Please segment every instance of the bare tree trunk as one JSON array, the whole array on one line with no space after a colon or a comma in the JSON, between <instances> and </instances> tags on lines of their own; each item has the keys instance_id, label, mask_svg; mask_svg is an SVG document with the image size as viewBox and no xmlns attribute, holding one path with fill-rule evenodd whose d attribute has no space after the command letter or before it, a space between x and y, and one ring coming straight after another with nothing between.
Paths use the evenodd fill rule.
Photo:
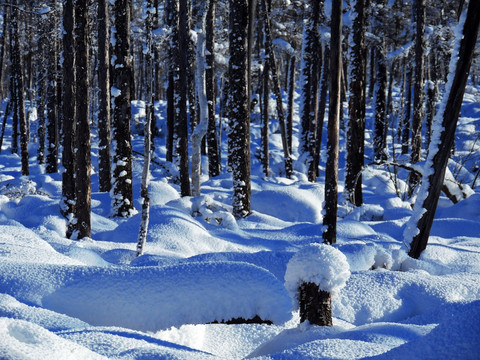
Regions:
<instances>
[{"instance_id":1,"label":"bare tree trunk","mask_svg":"<svg viewBox=\"0 0 480 360\"><path fill-rule=\"evenodd\" d=\"M412 105L412 89L411 91L412 83L412 79L413 75L410 65L406 64L407 68L406 71L406 82L405 87L406 97L403 117L402 136L402 154L408 154L409 150L410 132L411 109Z\"/></svg>"},{"instance_id":2,"label":"bare tree trunk","mask_svg":"<svg viewBox=\"0 0 480 360\"><path fill-rule=\"evenodd\" d=\"M219 153L219 148L215 112L216 94L215 90L216 86L215 63L215 48L214 50L215 38L214 34L216 15L216 4L217 0L210 0L208 3L206 23L206 69L205 75L206 85L206 90L208 105L208 125L207 140L209 167L209 177L215 177L219 175L221 171L221 163Z\"/></svg>"},{"instance_id":3,"label":"bare tree trunk","mask_svg":"<svg viewBox=\"0 0 480 360\"><path fill-rule=\"evenodd\" d=\"M114 110L113 112L114 134L114 140L116 144L115 153L113 159L114 164L113 177L113 215L120 217L128 217L134 213L132 186L132 151L130 135L131 107L132 73L132 66L130 44L130 28L131 0L116 0L114 5L115 25L115 42L114 51L115 59L113 75Z\"/></svg>"},{"instance_id":4,"label":"bare tree trunk","mask_svg":"<svg viewBox=\"0 0 480 360\"><path fill-rule=\"evenodd\" d=\"M22 175L27 176L29 175L29 163L27 125L27 120L25 114L24 87L23 65L20 41L18 19L18 1L15 0L11 17L14 45L12 49L12 56L13 60L12 67L12 76L14 80L17 97L17 101L16 106L18 114L20 135L21 159L21 163Z\"/></svg>"},{"instance_id":5,"label":"bare tree trunk","mask_svg":"<svg viewBox=\"0 0 480 360\"><path fill-rule=\"evenodd\" d=\"M251 170L250 159L250 111L248 89L248 29L249 15L248 0L230 0L229 32L229 45L230 51L228 93L229 97L229 114L230 122L229 141L230 163L233 179L233 215L237 218L247 217L251 212L250 201L251 191L250 174Z\"/></svg>"},{"instance_id":6,"label":"bare tree trunk","mask_svg":"<svg viewBox=\"0 0 480 360\"><path fill-rule=\"evenodd\" d=\"M76 79L75 56L74 19L74 0L65 0L63 4L63 27L64 31L63 38L63 101L62 105L63 129L63 145L62 162L64 169L62 176L62 198L61 211L68 221L66 237L70 238L74 230L77 221L74 217L74 211L76 195L75 190L75 158L76 110L76 100L75 93Z\"/></svg>"},{"instance_id":7,"label":"bare tree trunk","mask_svg":"<svg viewBox=\"0 0 480 360\"><path fill-rule=\"evenodd\" d=\"M154 24L154 17L158 9L154 7L153 0L148 0L147 5L146 32L146 42L145 46L147 50L145 55L146 87L146 94L147 98L146 109L146 119L144 127L144 164L142 173L141 194L143 200L142 204L141 221L138 238L137 249L136 255L139 256L143 254L148 230L150 210L150 200L148 187L149 182L151 155L151 123L153 116L153 105L155 100L154 91L154 76L153 72L154 68L152 63L153 41L152 29Z\"/></svg>"},{"instance_id":8,"label":"bare tree trunk","mask_svg":"<svg viewBox=\"0 0 480 360\"><path fill-rule=\"evenodd\" d=\"M353 25L353 42L351 52L351 75L350 88L349 115L350 115L347 134L347 151L345 184L345 188L349 201L356 206L361 206L363 202L362 187L362 169L364 165L365 137L365 95L364 91L366 78L365 69L365 33L366 27L365 0L356 0L355 5L355 11L356 15Z\"/></svg>"},{"instance_id":9,"label":"bare tree trunk","mask_svg":"<svg viewBox=\"0 0 480 360\"><path fill-rule=\"evenodd\" d=\"M75 145L76 149L75 158L75 190L76 198L74 211L77 222L75 227L77 239L87 238L91 238L91 148L89 118L89 67L89 61L88 22L88 0L75 0L75 29L74 27L76 53L75 58L75 73L82 76L76 76L75 80L76 86L75 98L76 122Z\"/></svg>"},{"instance_id":10,"label":"bare tree trunk","mask_svg":"<svg viewBox=\"0 0 480 360\"><path fill-rule=\"evenodd\" d=\"M323 225L323 239L325 243L332 244L336 242L337 209L338 199L338 168L339 146L339 126L341 95L342 43L342 0L332 0L332 6L330 52L330 73L331 77L330 86L327 152L327 158L325 180L325 199Z\"/></svg>"},{"instance_id":11,"label":"bare tree trunk","mask_svg":"<svg viewBox=\"0 0 480 360\"><path fill-rule=\"evenodd\" d=\"M296 59L295 55L292 55L290 61L289 72L288 91L287 114L287 133L288 145L289 153L292 154L293 148L293 127L294 105L295 79L296 67ZM316 167L318 168L318 164Z\"/></svg>"},{"instance_id":12,"label":"bare tree trunk","mask_svg":"<svg viewBox=\"0 0 480 360\"><path fill-rule=\"evenodd\" d=\"M261 160L264 174L267 178L269 175L269 107L270 89L269 85L270 75L270 71L269 60L265 59L263 70L263 87L262 116L261 139Z\"/></svg>"},{"instance_id":13,"label":"bare tree trunk","mask_svg":"<svg viewBox=\"0 0 480 360\"><path fill-rule=\"evenodd\" d=\"M109 47L110 43L109 38L109 5L107 0L99 0L97 5L98 37L98 78L99 92L98 96L99 100L98 121L99 145L99 192L108 192L111 188L111 130L111 113L110 90L110 58Z\"/></svg>"},{"instance_id":14,"label":"bare tree trunk","mask_svg":"<svg viewBox=\"0 0 480 360\"><path fill-rule=\"evenodd\" d=\"M56 173L58 170L58 151L59 143L58 139L59 135L58 110L57 83L57 55L56 20L55 15L50 15L49 21L49 33L53 35L53 39L50 38L48 50L48 62L47 99L47 117L48 121L47 130L47 160L46 173Z\"/></svg>"},{"instance_id":15,"label":"bare tree trunk","mask_svg":"<svg viewBox=\"0 0 480 360\"><path fill-rule=\"evenodd\" d=\"M412 258L419 258L422 252L426 248L444 179L450 153L454 143L455 133L471 64L480 26L480 1L470 1L468 7L462 33L456 41L456 45L452 56L454 61L458 58L455 68L449 71L455 71L454 76L450 75L450 80L446 87L450 89L449 93L444 95L444 104L440 110L436 119L442 122L442 130L436 131L432 136L437 146L428 156L426 169L430 168L434 171L426 171L419 194L426 196L418 198L414 211L414 215L407 226L405 233L405 241L411 240L409 254Z\"/></svg>"},{"instance_id":16,"label":"bare tree trunk","mask_svg":"<svg viewBox=\"0 0 480 360\"><path fill-rule=\"evenodd\" d=\"M318 288L320 287L314 283L302 283L299 289L300 320L300 322L309 321L309 323L321 326L333 326L332 311L332 305L331 294Z\"/></svg>"},{"instance_id":17,"label":"bare tree trunk","mask_svg":"<svg viewBox=\"0 0 480 360\"><path fill-rule=\"evenodd\" d=\"M414 93L413 106L412 129L412 140L411 163L414 164L420 161L422 144L421 137L422 122L424 117L425 110L424 101L425 96L424 92L425 83L424 74L425 34L425 0L415 0L414 2L416 26L415 47L415 72ZM420 180L420 178L413 173L410 173L409 182L409 194L412 195Z\"/></svg>"},{"instance_id":18,"label":"bare tree trunk","mask_svg":"<svg viewBox=\"0 0 480 360\"><path fill-rule=\"evenodd\" d=\"M284 157L285 175L289 179L292 175L293 171L292 160L289 152L286 126L285 121L285 117L278 74L275 56L273 49L270 20L266 7L266 1L263 0L263 8L265 20L265 28L266 50L267 58L269 62L269 68L270 68L276 101L276 105L277 113L281 134Z\"/></svg>"}]
</instances>

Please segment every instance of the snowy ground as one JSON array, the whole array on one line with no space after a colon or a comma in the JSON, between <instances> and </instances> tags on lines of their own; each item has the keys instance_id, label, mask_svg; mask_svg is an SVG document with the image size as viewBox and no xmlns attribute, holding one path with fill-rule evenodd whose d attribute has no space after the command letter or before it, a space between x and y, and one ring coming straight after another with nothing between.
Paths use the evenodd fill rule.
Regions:
<instances>
[{"instance_id":1,"label":"snowy ground","mask_svg":"<svg viewBox=\"0 0 480 360\"><path fill-rule=\"evenodd\" d=\"M171 182L163 168L153 164L150 190L152 197L151 219L145 255L135 259L135 249L139 225L139 214L127 220L111 219L109 194L97 193L97 176L93 175L92 214L93 238L74 242L64 237L66 225L59 213L61 178L59 174L49 175L31 159L31 177L20 177L20 157L10 154L10 141L6 138L0 158L0 359L205 359L209 358L230 359L252 358L275 359L480 359L480 190L474 188L468 198L454 205L442 197L427 249L419 261L408 258L402 239L404 226L411 213L410 204L398 198L387 171L369 167L364 174L365 206L353 210L340 201L337 248L345 255L351 273L346 285L333 298L334 327L327 328L300 324L285 282L287 263L298 250L311 243L321 241L323 186L322 173L318 184L310 184L298 171L292 181L278 176L282 166L280 136L272 133L272 169L276 177L263 179L258 159L252 162L252 216L237 222L230 216L232 179L226 174L214 179L203 178L201 197L180 199L176 185ZM480 92L470 87L463 108L456 154L457 160L474 150L459 171L465 184L472 184L472 162L478 161L479 144L473 143L480 122ZM238 325L214 324L210 322L256 316L274 321L273 325L254 324ZM134 163L136 208L139 208L139 184L142 162L138 157ZM252 154L256 150L259 128L253 123ZM157 159L161 162L164 155L163 139L158 139ZM141 152L142 140L135 137L134 148ZM454 173L459 160L450 167Z\"/></svg>"}]
</instances>

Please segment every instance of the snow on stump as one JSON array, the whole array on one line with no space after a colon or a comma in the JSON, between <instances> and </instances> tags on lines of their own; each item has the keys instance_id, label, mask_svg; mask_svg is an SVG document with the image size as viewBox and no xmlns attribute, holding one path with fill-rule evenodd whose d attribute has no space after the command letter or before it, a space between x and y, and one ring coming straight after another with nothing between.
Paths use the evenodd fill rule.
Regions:
<instances>
[{"instance_id":1,"label":"snow on stump","mask_svg":"<svg viewBox=\"0 0 480 360\"><path fill-rule=\"evenodd\" d=\"M299 250L292 258L287 265L285 276L285 286L295 302L295 308L300 309L300 321L303 322L307 320L312 324L323 326L332 326L332 319L331 298L343 288L350 275L349 265L345 255L331 245L312 243Z\"/></svg>"}]
</instances>

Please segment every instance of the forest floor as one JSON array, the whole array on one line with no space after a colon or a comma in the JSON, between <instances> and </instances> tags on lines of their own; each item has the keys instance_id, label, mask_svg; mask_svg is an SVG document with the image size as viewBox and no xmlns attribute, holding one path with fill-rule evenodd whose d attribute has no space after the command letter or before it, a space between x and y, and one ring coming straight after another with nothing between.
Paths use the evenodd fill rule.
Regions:
<instances>
[{"instance_id":1,"label":"forest floor","mask_svg":"<svg viewBox=\"0 0 480 360\"><path fill-rule=\"evenodd\" d=\"M225 170L218 178L202 177L202 197L180 198L172 168L166 167L164 137L157 138L155 157L150 182L151 218L144 256L135 257L140 220L139 214L127 219L112 218L110 194L98 192L97 173L92 175L92 238L76 241L65 238L66 223L59 212L61 193L61 174L45 174L45 166L36 164L35 155L30 158L30 177L20 177L20 158L9 150L11 129L8 124L0 159L0 359L205 359L209 358L230 359L254 358L273 359L478 359L480 344L480 188L475 185L475 166L480 166L480 88L468 87L457 133L456 151L449 166L450 171L463 185L468 197L455 204L442 195L427 248L419 260L409 259L403 237L404 226L412 213L411 200L405 195L406 170L383 167L367 166L363 175L365 205L355 209L348 206L342 197L345 142L342 137L340 163L340 191L337 247L347 258L351 274L344 288L333 297L334 326L325 328L301 323L293 301L283 285L286 265L296 251L309 243L321 241L324 164L323 156L319 181L313 184L307 181L298 162L293 179L282 177L282 156L280 135L275 120L271 125L271 177L264 178L258 158L252 157L252 215L236 222L231 214L232 178ZM140 135L142 112L141 102L135 102L133 147L142 153L143 140ZM140 184L143 159L136 155L133 166L135 208L141 209ZM274 324L216 324L211 322L256 315L273 320ZM252 124L252 155L259 149L260 126L255 120ZM371 131L367 135L367 164L371 153ZM97 145L94 140L92 156L97 169ZM30 149L32 155L37 154L34 142ZM407 161L399 155L395 162ZM390 146L396 137L389 136ZM370 129L372 114L368 112Z\"/></svg>"}]
</instances>

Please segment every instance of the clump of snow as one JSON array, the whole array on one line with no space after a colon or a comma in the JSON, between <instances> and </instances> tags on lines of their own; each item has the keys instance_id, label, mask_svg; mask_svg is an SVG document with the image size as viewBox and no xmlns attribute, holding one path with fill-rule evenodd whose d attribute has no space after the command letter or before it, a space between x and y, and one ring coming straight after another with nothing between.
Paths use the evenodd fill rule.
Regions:
<instances>
[{"instance_id":1,"label":"clump of snow","mask_svg":"<svg viewBox=\"0 0 480 360\"><path fill-rule=\"evenodd\" d=\"M344 254L332 246L324 244L312 243L299 250L292 258L287 265L285 276L285 286L292 297L296 300L299 286L303 283L315 283L322 290L334 294L338 293L345 285L350 276L350 271L348 262Z\"/></svg>"}]
</instances>

